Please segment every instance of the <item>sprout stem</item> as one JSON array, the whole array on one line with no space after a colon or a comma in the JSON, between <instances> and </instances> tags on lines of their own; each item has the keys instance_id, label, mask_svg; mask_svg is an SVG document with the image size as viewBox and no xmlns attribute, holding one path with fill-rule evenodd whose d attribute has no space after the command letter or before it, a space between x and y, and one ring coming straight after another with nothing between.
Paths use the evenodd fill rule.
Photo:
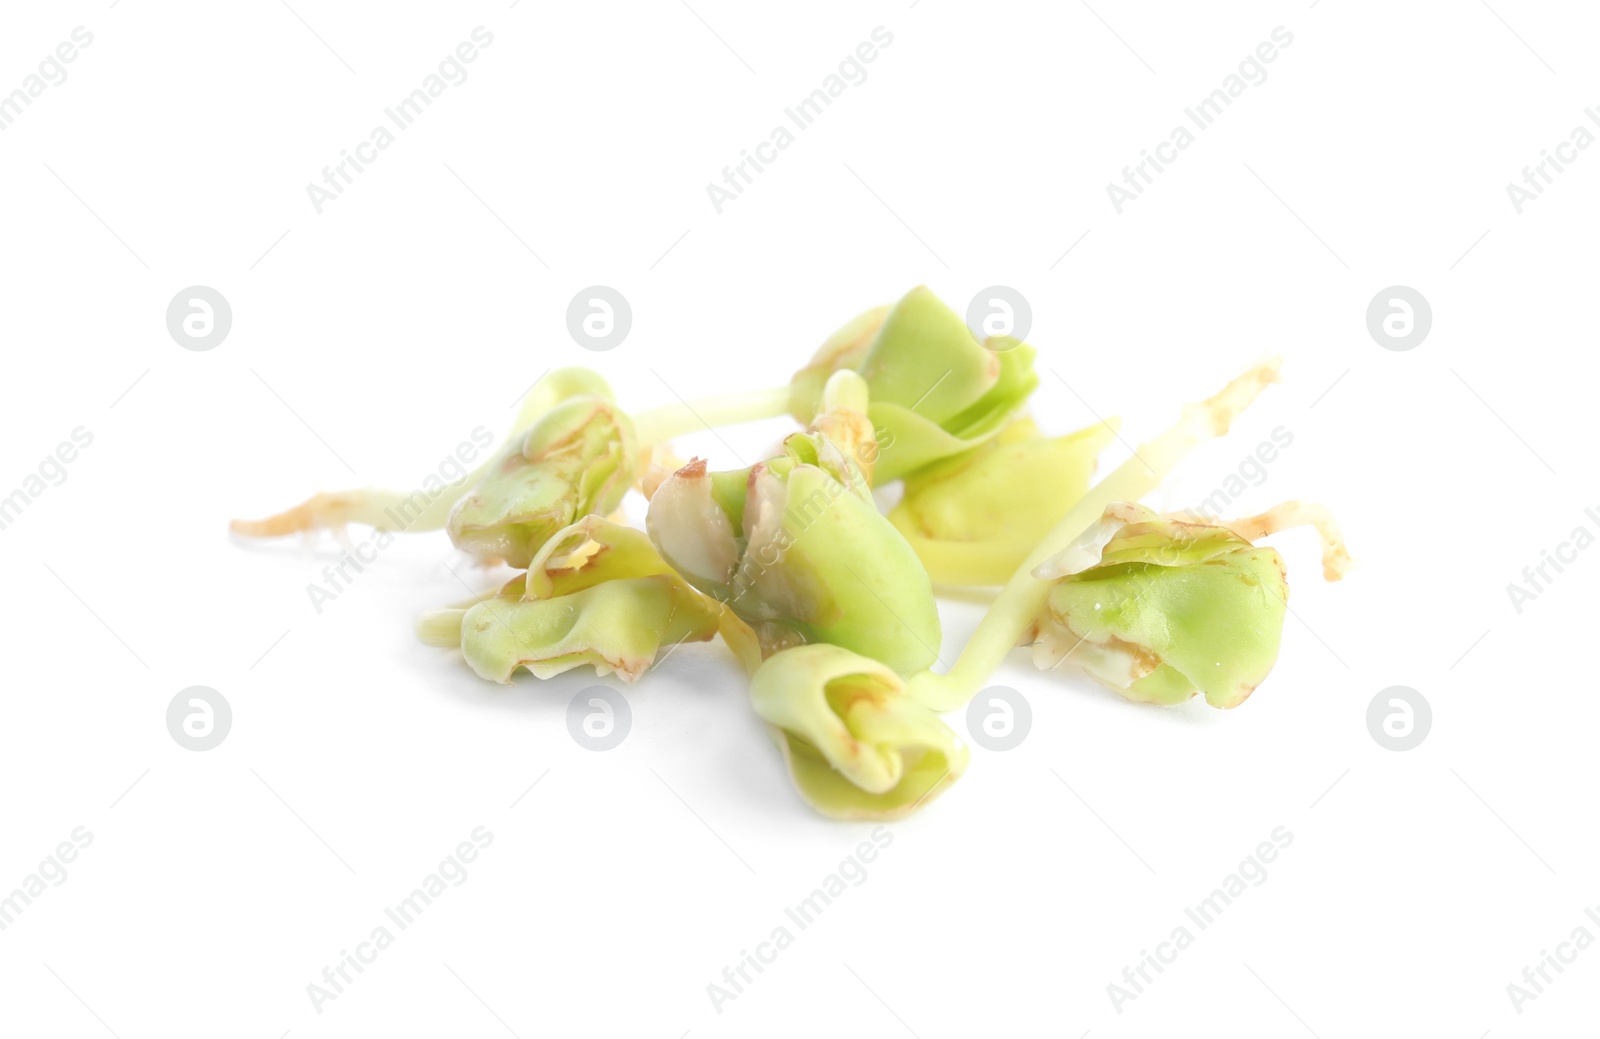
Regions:
<instances>
[{"instance_id":1,"label":"sprout stem","mask_svg":"<svg viewBox=\"0 0 1600 1039\"><path fill-rule=\"evenodd\" d=\"M1230 424L1277 375L1282 359L1273 358L1240 375L1210 399L1187 407L1178 423L1137 449L1134 455L1092 488L1046 536L1010 578L948 674L924 672L907 679L907 690L935 711L957 710L966 704L1020 640L1045 605L1051 584L1033 577L1032 570L1064 549L1098 522L1106 507L1117 501L1135 501L1150 492L1201 442L1226 434Z\"/></svg>"},{"instance_id":2,"label":"sprout stem","mask_svg":"<svg viewBox=\"0 0 1600 1039\"><path fill-rule=\"evenodd\" d=\"M441 528L454 501L471 486L464 481L447 489L435 500L428 502L428 493L420 491L411 496L398 492L373 489L317 494L295 507L260 520L235 519L230 522L229 530L236 535L257 538L276 537L320 529L341 528L349 522L398 531L429 531ZM408 497L420 498L425 503L420 510L405 507Z\"/></svg>"},{"instance_id":3,"label":"sprout stem","mask_svg":"<svg viewBox=\"0 0 1600 1039\"><path fill-rule=\"evenodd\" d=\"M322 529L341 528L350 522L401 532L425 532L443 528L455 503L473 489L484 476L498 451L469 474L437 493L419 490L409 493L372 489L315 494L300 505L261 520L231 520L230 532L240 536L264 538ZM526 432L567 390L568 370L562 370L525 395L504 442Z\"/></svg>"},{"instance_id":4,"label":"sprout stem","mask_svg":"<svg viewBox=\"0 0 1600 1039\"><path fill-rule=\"evenodd\" d=\"M789 413L791 390L786 385L761 391L720 395L696 400L691 402L682 401L631 414L641 451L661 442L705 429L782 416Z\"/></svg>"},{"instance_id":5,"label":"sprout stem","mask_svg":"<svg viewBox=\"0 0 1600 1039\"><path fill-rule=\"evenodd\" d=\"M404 492L370 489L317 494L295 507L260 520L232 520L230 532L247 537L268 538L356 523L398 532L425 532L444 528L453 506L482 480L495 455L462 479L439 492L423 491ZM791 391L786 386L752 393L722 395L650 409L633 416L639 448L646 451L657 443L706 428L787 415ZM539 417L566 393L584 386L570 387L560 381L565 371L545 380L552 385L528 394L510 428L505 443L530 429Z\"/></svg>"},{"instance_id":6,"label":"sprout stem","mask_svg":"<svg viewBox=\"0 0 1600 1039\"><path fill-rule=\"evenodd\" d=\"M429 611L419 616L416 622L416 632L420 641L430 646L453 649L461 645L462 623L466 610L458 608L443 608Z\"/></svg>"},{"instance_id":7,"label":"sprout stem","mask_svg":"<svg viewBox=\"0 0 1600 1039\"><path fill-rule=\"evenodd\" d=\"M1338 581L1345 577L1353 563L1337 523L1329 510L1318 504L1299 501L1284 502L1259 515L1232 521L1219 521L1247 540L1253 542L1284 530L1302 526L1311 526L1316 529L1322 544L1322 558L1325 581Z\"/></svg>"}]
</instances>

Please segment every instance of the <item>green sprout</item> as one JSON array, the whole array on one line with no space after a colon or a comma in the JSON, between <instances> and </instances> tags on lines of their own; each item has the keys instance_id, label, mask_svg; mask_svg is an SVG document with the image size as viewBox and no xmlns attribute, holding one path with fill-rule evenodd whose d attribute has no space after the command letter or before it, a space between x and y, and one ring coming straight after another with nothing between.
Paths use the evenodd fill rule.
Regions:
<instances>
[{"instance_id":1,"label":"green sprout","mask_svg":"<svg viewBox=\"0 0 1600 1039\"><path fill-rule=\"evenodd\" d=\"M791 383L791 411L797 420L808 424L821 409L821 390L834 371L854 370L865 379L872 399L868 413L879 439L876 480L893 481L937 461L965 452L997 434L1039 384L1033 369L1034 348L1009 337L994 337L980 343L957 314L920 285L891 307L867 311L830 337Z\"/></svg>"},{"instance_id":2,"label":"green sprout","mask_svg":"<svg viewBox=\"0 0 1600 1039\"><path fill-rule=\"evenodd\" d=\"M1201 692L1212 707L1231 708L1243 702L1267 676L1277 660L1288 595L1285 563L1276 549L1253 546L1253 540L1293 525L1312 522L1325 537L1325 576L1337 580L1350 560L1332 518L1322 508L1291 502L1269 513L1234 523L1164 516L1129 501L1109 505L1099 523L1059 554L1036 567L1032 575L1053 585L1032 633L1034 662L1048 670L1067 660L1132 701L1175 705Z\"/></svg>"},{"instance_id":3,"label":"green sprout","mask_svg":"<svg viewBox=\"0 0 1600 1039\"><path fill-rule=\"evenodd\" d=\"M490 463L479 484L453 507L445 527L455 545L475 558L489 562L501 560L514 567L526 567L556 532L591 513L607 514L616 509L633 481L637 456L631 421L609 401L597 396L577 396L560 403L545 414L522 436L514 439Z\"/></svg>"},{"instance_id":4,"label":"green sprout","mask_svg":"<svg viewBox=\"0 0 1600 1039\"><path fill-rule=\"evenodd\" d=\"M422 532L443 529L456 502L470 493L519 442L539 420L562 403L586 396L612 402L612 391L600 375L585 368L567 368L548 373L525 396L499 453L464 477L449 485L427 486L404 492L369 489L319 493L297 506L261 520L233 520L229 530L243 537L266 538L326 529L340 531L348 524L355 523L393 531Z\"/></svg>"},{"instance_id":5,"label":"green sprout","mask_svg":"<svg viewBox=\"0 0 1600 1039\"><path fill-rule=\"evenodd\" d=\"M611 388L597 372L577 367L550 371L526 393L504 443L489 460L451 485L436 480L407 492L370 489L319 493L292 508L260 520L233 520L229 530L246 538L268 538L324 530L340 532L351 522L397 532L421 533L448 528L453 541L484 564L501 560L522 568L549 536L589 512L610 513L649 459L671 438L701 428L703 423L729 424L779 416L786 413L791 393L787 387L754 394L730 395L674 404L627 415L617 408Z\"/></svg>"},{"instance_id":6,"label":"green sprout","mask_svg":"<svg viewBox=\"0 0 1600 1039\"><path fill-rule=\"evenodd\" d=\"M772 727L797 791L818 811L833 818L887 820L906 816L953 784L967 768L969 749L937 715L906 694L903 683L893 669L840 647L817 643L785 649L766 660L752 677L750 695L757 714Z\"/></svg>"},{"instance_id":7,"label":"green sprout","mask_svg":"<svg viewBox=\"0 0 1600 1039\"><path fill-rule=\"evenodd\" d=\"M694 586L726 605L753 628L766 656L791 646L821 642L848 648L902 673L924 669L936 659L940 638L939 618L929 578L909 545L875 506L869 485L875 439L862 411L866 391L859 376L841 370L827 383L827 409L814 418L811 432L788 436L781 454L743 470L713 473L698 459L664 479L651 498L645 527L664 558Z\"/></svg>"},{"instance_id":8,"label":"green sprout","mask_svg":"<svg viewBox=\"0 0 1600 1039\"><path fill-rule=\"evenodd\" d=\"M1187 407L1178 423L1139 447L1133 456L1088 491L1034 549L1006 583L951 669L942 675L927 670L907 678L907 689L917 698L938 712L963 707L1031 628L1045 606L1052 585L1033 576L1033 569L1064 550L1098 522L1105 509L1114 502L1136 500L1151 491L1200 443L1226 434L1232 421L1251 404L1266 386L1277 380L1281 360L1274 358L1243 373L1210 398Z\"/></svg>"},{"instance_id":9,"label":"green sprout","mask_svg":"<svg viewBox=\"0 0 1600 1039\"><path fill-rule=\"evenodd\" d=\"M613 673L632 683L650 667L663 646L711 639L725 626L724 609L692 588L663 561L643 532L592 515L554 534L531 562L530 569L496 592L473 603L426 614L418 623L419 636L428 644L460 649L467 664L482 678L506 684L519 667L542 679L588 664L601 676Z\"/></svg>"},{"instance_id":10,"label":"green sprout","mask_svg":"<svg viewBox=\"0 0 1600 1039\"><path fill-rule=\"evenodd\" d=\"M749 677L752 707L774 736L796 791L820 813L838 819L899 819L948 790L967 768L969 750L937 713L963 708L1013 650L1025 643L1042 669L1069 662L1132 701L1172 705L1202 694L1213 707L1236 707L1266 678L1278 658L1288 593L1283 558L1258 541L1292 527L1313 526L1322 540L1324 577L1336 581L1351 565L1338 526L1322 507L1293 501L1244 520L1158 514L1138 504L1201 443L1221 435L1278 375L1277 359L1255 366L1206 399L1091 487L1096 462L1119 428L1105 421L1063 436L1046 436L1022 413L1037 383L1033 347L1007 336L978 340L926 287L840 327L785 386L624 412L601 375L578 367L549 372L526 393L502 445L478 468L451 483L436 475L412 492L366 490L319 494L276 516L231 525L240 536L271 537L365 524L392 531L445 531L457 547L484 565L508 564L520 572L483 596L423 615L416 628L424 643L455 650L480 678L506 684L522 669L543 680L581 666L634 683L682 642L721 639ZM787 415L805 425L754 466L724 472L673 454L672 439L701 429ZM1000 586L953 667L936 672L942 634L934 587ZM649 500L643 531L619 522L630 488ZM885 516L873 488L903 482L899 500Z\"/></svg>"},{"instance_id":11,"label":"green sprout","mask_svg":"<svg viewBox=\"0 0 1600 1039\"><path fill-rule=\"evenodd\" d=\"M1186 409L1180 422L1138 449L1137 454L1089 491L1045 537L1011 577L951 670L943 675L924 670L902 677L843 645L809 646L771 654L751 682L760 716L783 731L781 743L792 778L804 797L822 813L886 819L915 809L922 795L942 790L964 770L966 755L934 740L933 715L911 710L908 701L919 703L932 713L959 709L967 703L1006 656L1036 624L1053 585L1034 576L1034 569L1079 543L1110 503L1149 492L1201 442L1225 434L1231 422L1276 378L1279 363L1275 358L1244 373L1211 398ZM897 723L883 725L898 747L909 731L918 734L912 745L939 747L939 756L926 761L922 782L884 803L880 800L886 776L902 774L863 766L884 745L861 738L872 729L843 720L870 709L872 715L891 715Z\"/></svg>"}]
</instances>

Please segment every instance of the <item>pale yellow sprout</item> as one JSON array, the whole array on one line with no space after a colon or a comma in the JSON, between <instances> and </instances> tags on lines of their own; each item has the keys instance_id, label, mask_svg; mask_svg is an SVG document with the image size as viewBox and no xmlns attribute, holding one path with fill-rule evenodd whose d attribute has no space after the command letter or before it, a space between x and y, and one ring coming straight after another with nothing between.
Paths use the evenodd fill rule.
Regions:
<instances>
[{"instance_id":1,"label":"pale yellow sprout","mask_svg":"<svg viewBox=\"0 0 1600 1039\"><path fill-rule=\"evenodd\" d=\"M917 553L936 585L1003 585L1033 549L1086 492L1100 452L1115 438L1115 423L1100 423L1061 437L1043 437L1031 419L1017 419L976 449L926 467L905 478L904 496L888 516Z\"/></svg>"}]
</instances>

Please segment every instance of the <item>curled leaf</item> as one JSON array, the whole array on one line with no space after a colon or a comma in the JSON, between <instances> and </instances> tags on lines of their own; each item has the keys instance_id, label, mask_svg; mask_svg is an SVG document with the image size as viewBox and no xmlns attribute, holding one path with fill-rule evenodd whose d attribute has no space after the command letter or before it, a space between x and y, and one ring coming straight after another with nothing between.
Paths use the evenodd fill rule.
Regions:
<instances>
[{"instance_id":1,"label":"curled leaf","mask_svg":"<svg viewBox=\"0 0 1600 1039\"><path fill-rule=\"evenodd\" d=\"M724 607L698 593L664 562L644 533L592 514L548 538L526 573L506 585L500 592L453 610L436 611L419 621L419 635L432 645L460 645L464 659L480 677L506 683L520 666L544 679L584 664L592 665L600 676L615 672L630 683L650 668L662 647L688 641L706 641L721 631L749 668L748 635Z\"/></svg>"},{"instance_id":2,"label":"curled leaf","mask_svg":"<svg viewBox=\"0 0 1600 1039\"><path fill-rule=\"evenodd\" d=\"M883 820L903 817L942 792L964 772L970 755L966 746L937 715L907 695L898 674L884 665L834 645L808 645L787 649L768 658L752 677L751 698L757 714L773 727L794 784L804 799L823 814L834 818Z\"/></svg>"},{"instance_id":3,"label":"curled leaf","mask_svg":"<svg viewBox=\"0 0 1600 1039\"><path fill-rule=\"evenodd\" d=\"M470 667L482 678L507 684L518 667L525 667L541 680L589 663L600 677L614 672L631 683L650 667L663 645L710 639L717 631L720 611L701 597L688 598L670 575L613 580L555 598L527 600L503 595L470 607L460 619L462 655Z\"/></svg>"},{"instance_id":4,"label":"curled leaf","mask_svg":"<svg viewBox=\"0 0 1600 1039\"><path fill-rule=\"evenodd\" d=\"M717 631L748 673L761 663L758 644L753 631L734 612L699 593L663 559L645 532L595 515L589 516L551 538L533 561L524 580L524 599L553 599L610 581L657 576L669 577L675 594L701 612L710 608L716 615ZM696 640L702 640L697 628Z\"/></svg>"},{"instance_id":5,"label":"curled leaf","mask_svg":"<svg viewBox=\"0 0 1600 1039\"><path fill-rule=\"evenodd\" d=\"M806 366L794 374L790 386L791 409L797 421L808 423L821 408L820 402L825 384L836 371L859 369L891 309L892 305L882 305L863 312L830 335L818 349Z\"/></svg>"},{"instance_id":6,"label":"curled leaf","mask_svg":"<svg viewBox=\"0 0 1600 1039\"><path fill-rule=\"evenodd\" d=\"M996 434L1039 384L1033 369L1034 350L1026 344L1002 336L980 344L958 315L921 285L911 291L885 313L871 310L834 334L791 382L792 410L798 420L809 423L822 407L820 392L829 372L848 369L858 371L870 389L869 415L880 443L875 478L880 483L898 479L928 464L968 450Z\"/></svg>"}]
</instances>

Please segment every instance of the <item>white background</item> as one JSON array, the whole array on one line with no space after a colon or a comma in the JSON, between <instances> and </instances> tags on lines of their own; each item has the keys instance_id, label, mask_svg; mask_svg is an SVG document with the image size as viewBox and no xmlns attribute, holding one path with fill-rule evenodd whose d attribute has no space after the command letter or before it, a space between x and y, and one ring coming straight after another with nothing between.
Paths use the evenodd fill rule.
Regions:
<instances>
[{"instance_id":1,"label":"white background","mask_svg":"<svg viewBox=\"0 0 1600 1039\"><path fill-rule=\"evenodd\" d=\"M1576 5L1483 3L1084 3L552 4L123 3L8 8L0 38L0 92L13 89L80 24L95 41L0 137L4 375L0 494L10 493L79 425L95 441L0 537L6 579L0 890L18 884L78 825L94 842L0 937L0 1008L6 1034L75 1036L610 1035L1067 1036L1560 1036L1594 1020L1600 951L1587 951L1519 1015L1505 989L1600 906L1592 760L1600 714L1589 669L1599 552L1585 554L1518 614L1505 589L1600 506L1590 453L1594 192L1600 159L1587 151L1519 215L1505 192L1600 101L1591 58L1596 20ZM719 1015L705 989L846 858L871 827L826 822L799 802L718 644L686 646L630 692L635 727L620 749L591 754L567 736L565 706L593 674L496 688L410 635L415 613L491 584L435 533L398 543L319 615L305 592L338 548L230 543L225 522L286 507L317 489L415 485L480 423L499 437L520 394L549 366L592 364L630 407L781 383L835 325L924 281L959 309L984 285L1013 285L1030 299L1043 379L1033 409L1054 432L1120 414L1134 443L1260 355L1284 353L1286 381L1151 499L1167 508L1198 502L1281 424L1295 439L1240 509L1309 496L1337 511L1361 568L1343 585L1323 585L1308 534L1284 535L1294 606L1277 671L1239 710L1137 708L1077 676L1036 674L1020 652L994 679L1028 695L1034 729L1017 750L975 753L967 777L911 821L852 888ZM469 873L318 1015L305 990L478 825L495 836ZM743 195L718 215L704 191L881 24L894 43ZM1121 216L1105 190L1281 24L1293 45ZM494 43L340 198L316 214L305 191L480 24ZM1106 990L1279 825L1294 843L1143 995L1115 1010ZM579 350L565 331L567 301L590 284L616 286L633 304L632 334L608 354ZM180 350L164 327L168 300L199 283L232 302L233 331L211 352ZM222 691L235 716L222 746L195 754L167 735L167 702L195 683ZM1400 683L1432 702L1434 730L1415 751L1382 750L1364 722L1374 694ZM1409 353L1380 349L1364 324L1369 300L1398 283L1432 302L1432 333ZM945 611L948 662L981 613L961 603ZM761 452L784 424L724 433L741 456ZM727 447L704 435L686 445L735 466Z\"/></svg>"}]
</instances>

